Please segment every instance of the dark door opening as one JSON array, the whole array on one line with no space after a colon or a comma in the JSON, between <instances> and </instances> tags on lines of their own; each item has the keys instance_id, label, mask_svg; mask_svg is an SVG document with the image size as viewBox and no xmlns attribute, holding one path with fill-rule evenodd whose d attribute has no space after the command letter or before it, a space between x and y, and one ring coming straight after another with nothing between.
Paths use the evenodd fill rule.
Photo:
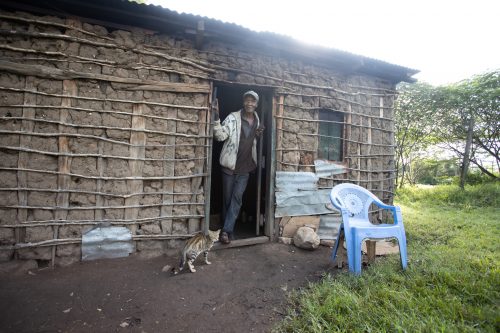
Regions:
<instances>
[{"instance_id":1,"label":"dark door opening","mask_svg":"<svg viewBox=\"0 0 500 333\"><path fill-rule=\"evenodd\" d=\"M268 144L270 142L272 103L272 90L260 89L255 87L221 83L222 84L214 83L214 88L216 88L221 122L232 112L242 109L243 105L243 93L249 90L253 90L259 94L259 103L256 110L261 122L266 128L262 137L262 149L260 153L261 177L260 186L260 198L257 198L258 190L258 169L251 173L246 190L244 194L241 210L235 225L234 234L235 239L249 238L264 234L264 218L265 214L267 186L266 181L266 173L268 169L265 158L269 149ZM219 161L223 143L213 140L211 175L210 223L210 229L215 230L223 227L224 221L221 220L221 214L223 205L222 186L222 171ZM258 199L260 202L260 222L258 228L256 223L257 217L257 205ZM259 142L257 142L257 148L259 148Z\"/></svg>"}]
</instances>

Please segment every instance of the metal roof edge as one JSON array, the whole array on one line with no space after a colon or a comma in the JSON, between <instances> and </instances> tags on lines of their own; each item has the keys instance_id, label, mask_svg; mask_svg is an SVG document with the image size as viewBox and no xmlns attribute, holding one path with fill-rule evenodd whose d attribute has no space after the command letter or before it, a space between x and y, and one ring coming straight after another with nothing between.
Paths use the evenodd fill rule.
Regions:
<instances>
[{"instance_id":1,"label":"metal roof edge","mask_svg":"<svg viewBox=\"0 0 500 333\"><path fill-rule=\"evenodd\" d=\"M411 77L420 71L380 60L332 48L310 45L301 42L291 37L270 32L257 32L239 25L193 14L181 13L159 6L151 4L141 4L127 0L109 0L103 1L93 0L4 0L0 4L1 8L8 8L16 10L35 11L46 14L79 16L85 19L92 19L102 22L111 22L123 27L138 27L155 31L185 35L187 29L196 30L199 21L203 21L207 39L211 38L225 42L236 43L244 41L252 43L256 46L279 53L309 59L327 66L346 69L351 72L368 74L388 80L394 83L403 82L413 82L417 80Z\"/></svg>"}]
</instances>

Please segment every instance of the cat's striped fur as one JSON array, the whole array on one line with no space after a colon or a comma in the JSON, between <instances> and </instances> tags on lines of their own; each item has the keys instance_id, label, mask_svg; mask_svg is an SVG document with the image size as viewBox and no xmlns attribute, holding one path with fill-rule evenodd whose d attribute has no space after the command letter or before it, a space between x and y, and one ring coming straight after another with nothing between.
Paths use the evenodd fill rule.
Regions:
<instances>
[{"instance_id":1,"label":"cat's striped fur","mask_svg":"<svg viewBox=\"0 0 500 333\"><path fill-rule=\"evenodd\" d=\"M182 251L178 271L174 268L172 268L172 273L177 274L183 270L184 266L187 262L189 269L192 273L196 272L193 263L198 256L203 252L204 254L205 263L209 265L212 263L208 261L208 253L215 241L219 240L220 229L216 231L209 230L207 235L200 233L195 235L187 241Z\"/></svg>"}]
</instances>

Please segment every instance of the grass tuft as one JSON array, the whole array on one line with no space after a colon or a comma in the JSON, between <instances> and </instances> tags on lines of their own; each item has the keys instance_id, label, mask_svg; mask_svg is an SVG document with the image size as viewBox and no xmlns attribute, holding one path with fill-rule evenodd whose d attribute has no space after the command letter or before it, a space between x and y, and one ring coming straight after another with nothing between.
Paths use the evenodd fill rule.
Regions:
<instances>
[{"instance_id":1,"label":"grass tuft","mask_svg":"<svg viewBox=\"0 0 500 333\"><path fill-rule=\"evenodd\" d=\"M326 276L321 282L312 284L303 291L294 292L290 298L290 309L287 318L274 328L275 332L500 332L500 269L498 184L466 188L466 196L457 189L446 186L421 189L409 189L398 193L397 202L402 208L408 242L409 266L405 272L400 269L399 254L380 259L368 268L364 268L361 277L356 277L346 272Z\"/></svg>"}]
</instances>

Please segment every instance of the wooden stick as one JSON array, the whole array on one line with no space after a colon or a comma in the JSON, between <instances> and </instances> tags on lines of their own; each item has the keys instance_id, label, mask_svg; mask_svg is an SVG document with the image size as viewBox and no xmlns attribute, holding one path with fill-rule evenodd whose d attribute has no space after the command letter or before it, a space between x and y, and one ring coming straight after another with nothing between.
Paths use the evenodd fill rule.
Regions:
<instances>
[{"instance_id":1,"label":"wooden stick","mask_svg":"<svg viewBox=\"0 0 500 333\"><path fill-rule=\"evenodd\" d=\"M112 61L104 60L99 60L68 54L62 52L52 51L47 51L28 49L20 48L7 45L0 45L0 49L3 49L11 51L32 54L42 54L54 56L64 57L66 62L69 61L66 59L78 59L84 61L90 61L95 62L100 65L116 65L116 62ZM18 58L14 59L18 61Z\"/></svg>"},{"instance_id":2,"label":"wooden stick","mask_svg":"<svg viewBox=\"0 0 500 333\"><path fill-rule=\"evenodd\" d=\"M67 80L82 79L133 84L138 84L139 86L127 88L130 90L149 90L173 92L183 92L208 93L209 86L200 84L174 83L168 82L147 80L131 78L125 78L103 74L80 72L68 69L60 69L39 65L32 65L0 60L0 70L19 75L31 75L39 77L60 80Z\"/></svg>"},{"instance_id":3,"label":"wooden stick","mask_svg":"<svg viewBox=\"0 0 500 333\"><path fill-rule=\"evenodd\" d=\"M347 167L343 166L343 169L351 171L369 172L373 173L388 172L392 172L396 171L394 169L382 170L374 170L355 168ZM296 166L305 167L314 167L315 165L302 164L298 163L291 163L279 161L278 163L286 165ZM320 177L323 178L325 177Z\"/></svg>"},{"instance_id":4,"label":"wooden stick","mask_svg":"<svg viewBox=\"0 0 500 333\"><path fill-rule=\"evenodd\" d=\"M17 21L28 23L33 23L37 24L53 26L78 31L85 34L95 37L104 39L112 41L113 39L109 37L105 36L102 36L74 26L75 25L69 25L55 22L51 21L46 21L34 19L30 19L18 16L4 15L0 15L1 19Z\"/></svg>"},{"instance_id":5,"label":"wooden stick","mask_svg":"<svg viewBox=\"0 0 500 333\"><path fill-rule=\"evenodd\" d=\"M335 97L330 99L343 101L345 102L364 107L371 108L378 108L378 106L374 106L353 101L352 100L339 97ZM307 110L314 109L318 109L318 107L308 107L297 105L286 105L284 106ZM338 110L332 109L333 111L340 111ZM321 108L324 109L330 109L332 108Z\"/></svg>"},{"instance_id":6,"label":"wooden stick","mask_svg":"<svg viewBox=\"0 0 500 333\"><path fill-rule=\"evenodd\" d=\"M63 125L68 127L79 128L94 128L101 129L122 131L137 132L141 132L155 134L161 134L171 136L176 136L190 138L200 138L200 135L195 135L180 133L159 131L155 130L140 129L117 127L106 126L94 125L88 125L68 123L64 123L60 121L56 121L37 118L15 117L2 117L0 120L6 121L7 120L29 120L34 122L55 124L58 125Z\"/></svg>"},{"instance_id":7,"label":"wooden stick","mask_svg":"<svg viewBox=\"0 0 500 333\"><path fill-rule=\"evenodd\" d=\"M346 139L342 137L332 136L328 136L319 134L299 133L290 130L286 130L282 129L281 131L285 132L296 133L297 135L310 136L317 137L321 137L334 138L341 139L347 142L357 143L365 145L384 147L394 147L394 145L382 144L378 144L358 141ZM282 148L280 149L276 149L277 151L281 150L296 151L296 150L301 151L314 151L310 149L286 148Z\"/></svg>"},{"instance_id":8,"label":"wooden stick","mask_svg":"<svg viewBox=\"0 0 500 333\"><path fill-rule=\"evenodd\" d=\"M314 107L307 107L295 105L284 104L284 106L288 107L289 108L294 108L302 110L316 110L320 109L323 110L327 110L335 112L339 112L346 113L346 111L344 110L340 110L332 108L324 107L321 108L313 106ZM347 111L352 113L353 114L363 116L363 117L381 119L388 121L395 121L391 118L380 118L379 116L375 116L364 113L355 113L351 111ZM347 102L353 105L355 105L367 108L374 108L374 106L364 105L364 104L348 101Z\"/></svg>"},{"instance_id":9,"label":"wooden stick","mask_svg":"<svg viewBox=\"0 0 500 333\"><path fill-rule=\"evenodd\" d=\"M70 172L71 168L72 157L63 155L70 151L68 142L68 138L64 136L59 136L58 145L60 155L58 157L58 190L63 190L68 188L70 177L66 175ZM69 193L61 191L57 194L56 201L56 207L61 207L64 209L56 209L55 214L55 220L62 220L67 218L69 203ZM77 95L77 88L74 81L64 80L63 83L63 95ZM59 121L66 122L69 116L69 113L67 109L61 109ZM54 268L55 264L56 250L57 246L52 246L51 267ZM53 238L57 240L59 233L59 226L53 226ZM71 99L64 98L60 101L62 106L66 106L71 105ZM59 124L59 131L63 131L65 129Z\"/></svg>"},{"instance_id":10,"label":"wooden stick","mask_svg":"<svg viewBox=\"0 0 500 333\"><path fill-rule=\"evenodd\" d=\"M159 214L162 219L160 223L162 234L171 234L173 231L173 220L162 218L173 214L173 206L171 205L174 201L174 195L164 194L162 197L162 204ZM175 150L176 138L172 136L168 136L166 139L166 145L163 151L164 158L168 160L163 163L163 174L166 178L175 176L175 155ZM171 179L164 179L162 182L162 189L166 192L175 192L175 180ZM175 132L177 131L177 122L166 122L167 130ZM176 109L167 109L166 111L168 116L172 118L177 118L178 113Z\"/></svg>"},{"instance_id":11,"label":"wooden stick","mask_svg":"<svg viewBox=\"0 0 500 333\"><path fill-rule=\"evenodd\" d=\"M108 222L115 225L122 225L148 223L159 221L166 219L172 219L181 220L189 218L203 218L203 215L171 215L167 216L148 218L143 218L131 220L120 219L84 220L51 220L29 221L22 222L17 225L0 225L0 228L9 228L23 226L21 227L31 226L54 225L93 225L98 224L104 222Z\"/></svg>"},{"instance_id":12,"label":"wooden stick","mask_svg":"<svg viewBox=\"0 0 500 333\"><path fill-rule=\"evenodd\" d=\"M28 173L20 170L17 173L17 187L28 187ZM24 169L28 167L29 158L29 154L20 151L18 159L18 169ZM24 242L25 228L15 228L15 235L16 243ZM18 223L27 220L28 213L27 209L18 209L16 219ZM34 127L34 122L25 120L23 120L21 124L21 131L33 131ZM34 77L26 77L25 82L25 90L32 90L36 89ZM21 205L27 205L27 199L28 193L24 192L17 192L18 202ZM23 104L27 103L30 104L35 104L36 100L36 96L32 94L24 93L24 97ZM23 117L30 118L35 118L35 109L31 108L25 108L23 111ZM31 137L20 137L20 145L28 146L31 145ZM18 259L18 252L15 253L15 258Z\"/></svg>"},{"instance_id":13,"label":"wooden stick","mask_svg":"<svg viewBox=\"0 0 500 333\"><path fill-rule=\"evenodd\" d=\"M86 63L95 64L100 66L115 67L117 62L112 61L89 58L67 54L60 52L54 52L26 49L4 45L0 45L0 49L4 49L16 52L41 54L57 56L58 57L63 57L63 59L36 57L23 57L24 61L28 60L54 62L64 62L68 63L70 58L72 62L79 63ZM208 75L201 72L181 71L165 67L149 66L139 62L139 66L132 66L120 64L120 67L124 69L141 70L141 69L158 71L160 72L173 73L206 80L210 79ZM2 59L18 61L19 57L3 57Z\"/></svg>"},{"instance_id":14,"label":"wooden stick","mask_svg":"<svg viewBox=\"0 0 500 333\"><path fill-rule=\"evenodd\" d=\"M284 116L278 117L277 115L277 118L281 118L294 121L300 121L314 123L327 123L342 124L350 127L369 128L365 125L359 125L341 121L322 120L316 119L308 119L289 117ZM373 129L386 132L394 132L391 130L389 130L377 127L370 127ZM346 113L348 116L353 115L350 113Z\"/></svg>"},{"instance_id":15,"label":"wooden stick","mask_svg":"<svg viewBox=\"0 0 500 333\"><path fill-rule=\"evenodd\" d=\"M117 194L98 191L73 190L71 189L57 189L35 188L26 188L15 187L11 188L0 188L0 191L7 191L11 192L18 191L44 192L51 193L73 193L106 196L120 198L128 198L134 196L163 195L161 194L176 195L196 195L203 194L203 191L195 192L166 192L162 191L154 192L141 192L125 194Z\"/></svg>"},{"instance_id":16,"label":"wooden stick","mask_svg":"<svg viewBox=\"0 0 500 333\"><path fill-rule=\"evenodd\" d=\"M276 133L276 148L277 148L281 149L282 145L283 135L282 130L281 132L283 125L283 120L281 117L283 116L284 108L284 95L280 95L279 98L279 103L274 104L278 106L278 111L276 115L276 122L277 126L276 127L277 132ZM279 162L283 160L283 155L280 150L280 153L276 155L276 160Z\"/></svg>"},{"instance_id":17,"label":"wooden stick","mask_svg":"<svg viewBox=\"0 0 500 333\"><path fill-rule=\"evenodd\" d=\"M133 147L143 147L152 148L157 147L162 148L167 147L170 145L164 144L158 144L136 145L130 144L130 143L106 138L98 136L82 134L72 133L49 133L31 132L0 130L0 134L13 134L23 136L30 136L51 137L55 137L62 136L80 138L85 138L94 139L101 142L101 141ZM175 147L199 147L199 144L171 144L170 146ZM0 120L5 120L4 118L0 118ZM208 147L204 145L200 147Z\"/></svg>"},{"instance_id":18,"label":"wooden stick","mask_svg":"<svg viewBox=\"0 0 500 333\"><path fill-rule=\"evenodd\" d=\"M52 239L34 243L20 243L13 245L0 246L0 250L13 250L38 247L43 247L73 244L81 244L83 238L67 238L65 239ZM195 234L183 234L179 235L132 235L132 241L153 240L178 239L182 239L191 238Z\"/></svg>"},{"instance_id":19,"label":"wooden stick","mask_svg":"<svg viewBox=\"0 0 500 333\"><path fill-rule=\"evenodd\" d=\"M202 177L206 174L197 174L181 176L161 177L156 176L144 177L109 177L89 176L78 174L68 173L69 176L82 178L89 179L115 180L132 180L136 179L149 180L161 180L170 179L174 180L179 179L188 179L198 177ZM21 171L41 173L48 174L58 175L59 173L58 171L42 170L38 169L22 168L4 167L0 166L0 170L15 171Z\"/></svg>"},{"instance_id":20,"label":"wooden stick","mask_svg":"<svg viewBox=\"0 0 500 333\"><path fill-rule=\"evenodd\" d=\"M365 86L353 85L349 84L348 86L352 88L363 89L368 90L383 91L388 93L389 94L398 95L396 94L400 94L395 90L388 88L371 87Z\"/></svg>"},{"instance_id":21,"label":"wooden stick","mask_svg":"<svg viewBox=\"0 0 500 333\"><path fill-rule=\"evenodd\" d=\"M382 93L384 94L374 93L367 93L359 91L350 92L342 90L336 89L331 90L334 92L343 94L351 96L356 96L360 95L369 96L397 96L398 94L399 93L392 94ZM283 94L288 95L300 96L305 97L318 97L326 99L334 100L338 98L334 96L333 96L318 94L309 94L290 92L283 92Z\"/></svg>"},{"instance_id":22,"label":"wooden stick","mask_svg":"<svg viewBox=\"0 0 500 333\"><path fill-rule=\"evenodd\" d=\"M130 156L139 160L132 160L128 162L129 166L129 174L135 178L141 176L143 172L144 161L139 161L145 157L145 148L135 147L130 147L129 152ZM140 198L136 196L125 199L125 210L124 215L125 219L137 219L139 212L139 202ZM143 130L145 129L145 119L139 116L144 113L144 105L138 104L133 106L133 110L132 127L136 129ZM136 145L146 145L146 137L144 133L138 132L132 132L130 136L130 143ZM140 179L127 180L127 191L136 192L143 189L143 181ZM131 227L132 234L135 234L137 226Z\"/></svg>"},{"instance_id":23,"label":"wooden stick","mask_svg":"<svg viewBox=\"0 0 500 333\"><path fill-rule=\"evenodd\" d=\"M58 152L42 151L33 149L16 147L4 146L0 146L1 149L17 151L21 151L35 154L39 154L52 156L72 158L73 157L96 157L112 159L117 159L133 161L167 161L163 158L142 158L130 156L124 156L97 154L78 154L62 152ZM194 161L203 160L206 158L202 156L202 157L189 158L177 159L171 159L174 161ZM139 148L144 148L148 145L143 145ZM64 138L64 135L59 136ZM130 147L137 148L133 146Z\"/></svg>"},{"instance_id":24,"label":"wooden stick","mask_svg":"<svg viewBox=\"0 0 500 333\"><path fill-rule=\"evenodd\" d=\"M61 106L39 105L0 105L1 108L29 108L46 109L50 111L61 110L65 109L70 110L86 112L93 112L105 114L122 115L131 117L134 115L129 112L110 110L99 109L85 108L70 106ZM156 119L166 121L174 121L187 123L198 124L201 122L185 119L173 118L142 114L140 117L151 119Z\"/></svg>"},{"instance_id":25,"label":"wooden stick","mask_svg":"<svg viewBox=\"0 0 500 333\"><path fill-rule=\"evenodd\" d=\"M23 205L25 206L17 205L3 205L2 208L17 209L34 209L56 211L65 211L88 210L94 210L105 209L109 210L114 209L134 209L138 208L159 207L166 205L175 206L200 205L204 205L204 203L194 202L171 202L173 203L145 204L132 204L120 206L88 206L84 207L80 206L35 206ZM133 218L125 218L130 220ZM61 194L65 194L62 191ZM128 198L127 197L126 202Z\"/></svg>"},{"instance_id":26,"label":"wooden stick","mask_svg":"<svg viewBox=\"0 0 500 333\"><path fill-rule=\"evenodd\" d=\"M119 99L99 98L79 96L66 96L59 94L54 94L37 91L16 88L4 87L0 86L0 90L19 92L28 93L39 95L54 97L62 98L66 97L75 99L80 100L99 101L104 102L115 102L131 104L141 103L146 105L166 107L178 109L193 110L206 110L206 107L201 107L181 105L162 103L157 102L141 101L123 100Z\"/></svg>"},{"instance_id":27,"label":"wooden stick","mask_svg":"<svg viewBox=\"0 0 500 333\"><path fill-rule=\"evenodd\" d=\"M153 51L138 49L129 49L128 47L116 44L100 42L72 36L66 35L48 33L23 31L4 30L0 30L0 35L13 35L17 36L28 37L65 40L94 46L126 50L141 54L156 56L172 61L174 61L188 65L209 73L213 73L216 71L199 64L203 62L186 58L179 58L160 53ZM203 65L209 65L208 63Z\"/></svg>"}]
</instances>

